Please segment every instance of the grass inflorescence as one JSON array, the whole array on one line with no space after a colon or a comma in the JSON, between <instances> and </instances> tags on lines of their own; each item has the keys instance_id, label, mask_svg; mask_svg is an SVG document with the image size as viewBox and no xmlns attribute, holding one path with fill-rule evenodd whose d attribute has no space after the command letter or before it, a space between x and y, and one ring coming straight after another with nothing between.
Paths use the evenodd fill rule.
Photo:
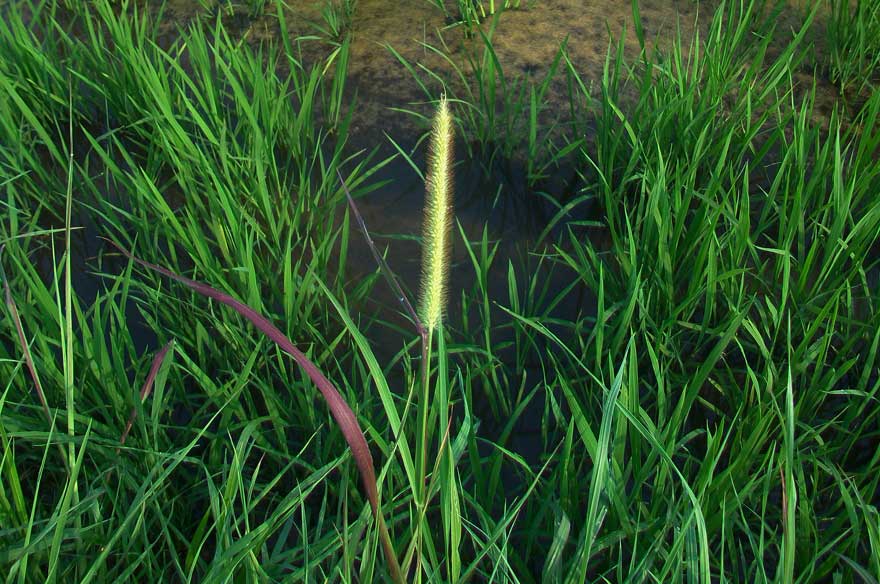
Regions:
<instances>
[{"instance_id":1,"label":"grass inflorescence","mask_svg":"<svg viewBox=\"0 0 880 584\"><path fill-rule=\"evenodd\" d=\"M10 582L219 581L460 582L868 582L880 580L880 159L880 99L871 42L876 13L868 2L810 6L792 30L780 26L784 2L721 2L688 34L682 26L663 42L650 39L633 2L634 44L612 39L600 75L590 81L563 41L540 75L519 75L495 45L506 13L496 1L492 23L477 23L463 48L421 42L439 68L418 65L393 46L395 60L430 102L398 106L429 125L422 238L422 278L416 310L410 303L410 286L359 210L388 161L350 154L348 143L358 106L346 81L355 45L354 2L326 3L326 52L306 63L301 39L250 41L226 29L222 16L205 14L169 38L161 16L129 3L43 0L0 7L0 244L0 572ZM456 164L492 167L500 160L521 160L523 189L547 201L552 213L514 252L490 226L452 218ZM396 301L375 314L364 309L383 283L350 275L352 246L368 246ZM248 2L285 32L292 13L286 3ZM810 62L819 33L831 42L825 65ZM413 324L382 333L395 309ZM827 116L816 104L830 90L841 92ZM561 172L572 172L574 191L554 191Z\"/></svg>"},{"instance_id":2,"label":"grass inflorescence","mask_svg":"<svg viewBox=\"0 0 880 584\"><path fill-rule=\"evenodd\" d=\"M447 100L441 97L433 124L430 142L429 169L426 178L426 190L422 250L423 248L420 312L423 324L431 331L439 327L445 309L448 283L452 224L453 186L453 122Z\"/></svg>"}]
</instances>

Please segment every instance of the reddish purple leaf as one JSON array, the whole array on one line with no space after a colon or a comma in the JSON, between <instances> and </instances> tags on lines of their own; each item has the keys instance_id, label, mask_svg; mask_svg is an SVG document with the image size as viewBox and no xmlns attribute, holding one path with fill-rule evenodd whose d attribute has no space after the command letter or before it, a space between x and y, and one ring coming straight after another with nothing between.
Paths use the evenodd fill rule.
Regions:
<instances>
[{"instance_id":1,"label":"reddish purple leaf","mask_svg":"<svg viewBox=\"0 0 880 584\"><path fill-rule=\"evenodd\" d=\"M120 252L132 261L184 284L202 295L227 305L243 316L293 358L315 384L325 399L331 412L352 452L369 501L379 525L381 539L390 570L395 581L404 582L380 509L376 480L372 457L363 432L352 410L334 386L308 358L276 327L267 319L252 308L229 295L197 281L179 275L163 267L141 260L114 242L110 241Z\"/></svg>"},{"instance_id":2,"label":"reddish purple leaf","mask_svg":"<svg viewBox=\"0 0 880 584\"><path fill-rule=\"evenodd\" d=\"M149 372L140 393L140 398L141 402L145 401L152 390L155 379L162 364L167 354L175 341L171 340L155 355ZM133 407L128 421L120 439L120 445L124 445L125 442L135 419L137 409Z\"/></svg>"},{"instance_id":3,"label":"reddish purple leaf","mask_svg":"<svg viewBox=\"0 0 880 584\"><path fill-rule=\"evenodd\" d=\"M5 300L14 324L25 360L25 362L35 386L36 391L48 423L52 427L52 418L44 392L32 358L18 310L10 289L9 283L2 266L0 262L0 279L2 279L5 293ZM5 243L0 249L0 258L5 247Z\"/></svg>"}]
</instances>

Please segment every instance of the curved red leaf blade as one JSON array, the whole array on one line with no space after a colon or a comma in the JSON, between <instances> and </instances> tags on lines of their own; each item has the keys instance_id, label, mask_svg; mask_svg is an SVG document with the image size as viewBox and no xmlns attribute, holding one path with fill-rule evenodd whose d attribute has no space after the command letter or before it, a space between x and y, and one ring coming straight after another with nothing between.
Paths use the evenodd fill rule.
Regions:
<instances>
[{"instance_id":1,"label":"curved red leaf blade","mask_svg":"<svg viewBox=\"0 0 880 584\"><path fill-rule=\"evenodd\" d=\"M368 499L379 524L380 536L392 576L396 582L404 582L379 505L378 491L372 457L363 432L352 410L336 388L310 360L271 322L248 305L206 284L182 276L164 267L141 260L111 240L107 240L129 259L144 267L162 274L187 286L200 294L229 306L249 321L284 351L288 353L313 382L321 393L352 452Z\"/></svg>"}]
</instances>

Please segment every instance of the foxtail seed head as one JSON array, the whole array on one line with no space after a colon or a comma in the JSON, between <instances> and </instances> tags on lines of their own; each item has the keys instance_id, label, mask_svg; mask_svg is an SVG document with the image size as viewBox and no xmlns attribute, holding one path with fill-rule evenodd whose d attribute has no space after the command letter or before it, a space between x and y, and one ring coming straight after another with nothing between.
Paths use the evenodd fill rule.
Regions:
<instances>
[{"instance_id":1,"label":"foxtail seed head","mask_svg":"<svg viewBox=\"0 0 880 584\"><path fill-rule=\"evenodd\" d=\"M453 151L453 122L445 96L442 96L434 119L430 144L426 182L426 199L424 209L421 292L420 297L420 317L429 332L440 325L445 306L451 234L453 177L452 173Z\"/></svg>"}]
</instances>

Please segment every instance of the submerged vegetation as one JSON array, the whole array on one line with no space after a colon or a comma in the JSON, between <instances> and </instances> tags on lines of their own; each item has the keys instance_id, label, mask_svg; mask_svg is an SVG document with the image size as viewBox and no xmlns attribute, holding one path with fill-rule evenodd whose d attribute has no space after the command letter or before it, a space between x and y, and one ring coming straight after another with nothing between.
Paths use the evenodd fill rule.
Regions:
<instances>
[{"instance_id":1,"label":"submerged vegetation","mask_svg":"<svg viewBox=\"0 0 880 584\"><path fill-rule=\"evenodd\" d=\"M328 52L314 58L313 35L249 43L226 28L222 13L193 20L169 38L160 14L127 2L24 0L0 5L0 263L4 302L0 328L0 570L5 582L220 581L267 582L871 582L880 580L880 107L876 8L837 0L807 6L792 30L778 25L789 4L760 1L702 3L700 26L655 40L646 33L637 2L632 3L633 38L623 32L609 43L601 76L589 79L564 42L535 79L503 63L496 44L509 11L497 9L465 35L453 28L419 44L427 65L391 44L392 59L428 101L394 106L431 129L420 306L412 309L410 288L358 209L395 179L382 175L395 155L422 174L422 141L411 150L397 134L365 154L349 144L360 108L347 73L361 2L327 0L314 27ZM516 189L498 183L483 193L493 213L514 196L538 200L547 213L510 254L487 216L476 228L451 216L453 134L458 134L459 169L478 168L489 185L499 165L518 169ZM250 11L287 32L291 13L283 2L249 2ZM365 246L377 260L358 278L351 257ZM371 312L370 301L390 286L395 304Z\"/></svg>"}]
</instances>

